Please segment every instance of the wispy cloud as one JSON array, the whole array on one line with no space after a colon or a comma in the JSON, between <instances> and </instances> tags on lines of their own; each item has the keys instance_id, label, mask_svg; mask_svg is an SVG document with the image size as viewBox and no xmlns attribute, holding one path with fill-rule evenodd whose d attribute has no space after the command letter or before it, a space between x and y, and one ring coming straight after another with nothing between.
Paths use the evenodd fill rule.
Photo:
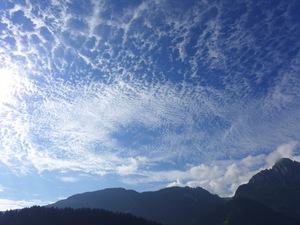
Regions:
<instances>
[{"instance_id":1,"label":"wispy cloud","mask_svg":"<svg viewBox=\"0 0 300 225\"><path fill-rule=\"evenodd\" d=\"M30 207L36 205L46 205L51 203L52 202L48 202L37 200L18 200L4 199L0 199L0 211L4 211L12 209L19 209L27 207Z\"/></svg>"},{"instance_id":2,"label":"wispy cloud","mask_svg":"<svg viewBox=\"0 0 300 225\"><path fill-rule=\"evenodd\" d=\"M299 53L293 50L299 48L299 26L292 21L293 15L291 9L296 1L281 1L267 8L260 2L241 1L234 7L228 7L226 3L211 3L196 1L186 5L179 2L171 4L167 1L145 1L140 4L129 3L121 8L103 1L86 2L92 10L78 12L72 8L73 3L53 0L48 6L38 3L17 4L4 10L0 25L7 28L0 32L0 81L5 79L5 98L0 95L0 161L17 174L22 175L37 171L69 170L103 175L114 173L124 176L145 174L144 167L171 161L178 164L182 161L195 165L185 171L161 172L157 176L173 178L168 181L180 184L203 185L218 194L224 186L233 191L238 183L245 182L254 171L249 169L250 165L266 160L267 155L261 151L270 152L281 144L299 141L300 100ZM221 162L228 158L238 158L244 160L222 166L205 164L205 162ZM274 24L277 19L276 8L286 8L280 17L284 31ZM284 153L277 152L269 156L269 164ZM254 18L252 8L258 8L265 12ZM199 181L192 175L202 173L208 176ZM291 43L292 48L286 48L283 43ZM18 15L24 19L18 21Z\"/></svg>"},{"instance_id":3,"label":"wispy cloud","mask_svg":"<svg viewBox=\"0 0 300 225\"><path fill-rule=\"evenodd\" d=\"M62 176L64 177L60 177L59 179L64 182L73 183L79 181L79 179L75 177L70 177Z\"/></svg>"},{"instance_id":4,"label":"wispy cloud","mask_svg":"<svg viewBox=\"0 0 300 225\"><path fill-rule=\"evenodd\" d=\"M5 190L5 186L4 188L1 184L0 187L0 192L6 191Z\"/></svg>"}]
</instances>

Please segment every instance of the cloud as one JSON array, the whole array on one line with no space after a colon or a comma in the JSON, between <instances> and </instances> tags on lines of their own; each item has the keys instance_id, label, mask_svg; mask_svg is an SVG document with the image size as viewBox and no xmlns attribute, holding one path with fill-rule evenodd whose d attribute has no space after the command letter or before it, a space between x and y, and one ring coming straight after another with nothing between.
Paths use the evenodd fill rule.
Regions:
<instances>
[{"instance_id":1,"label":"cloud","mask_svg":"<svg viewBox=\"0 0 300 225\"><path fill-rule=\"evenodd\" d=\"M284 158L290 158L294 159L299 160L299 156L294 156L294 151L297 146L298 148L299 143L295 142L290 142L292 143L289 143L279 146L276 151L273 152L268 155L266 159L267 165L269 167L270 167L278 161L279 159Z\"/></svg>"},{"instance_id":2,"label":"cloud","mask_svg":"<svg viewBox=\"0 0 300 225\"><path fill-rule=\"evenodd\" d=\"M27 207L30 207L36 205L46 205L51 203L51 202L36 200L18 200L4 199L0 199L0 211L4 211L12 209L19 209Z\"/></svg>"},{"instance_id":3,"label":"cloud","mask_svg":"<svg viewBox=\"0 0 300 225\"><path fill-rule=\"evenodd\" d=\"M6 188L1 185L0 186L0 192L4 192Z\"/></svg>"},{"instance_id":4,"label":"cloud","mask_svg":"<svg viewBox=\"0 0 300 225\"><path fill-rule=\"evenodd\" d=\"M118 174L122 176L130 175L134 175L139 174L139 169L145 167L145 165L149 164L149 159L148 159L145 157L140 157L132 158L133 157L129 158L125 161L126 160L123 160L123 164L117 167L116 172Z\"/></svg>"},{"instance_id":5,"label":"cloud","mask_svg":"<svg viewBox=\"0 0 300 225\"><path fill-rule=\"evenodd\" d=\"M187 118L183 118L181 114L175 114L172 112L177 111L181 112L183 109L178 108L179 99L172 87L158 85L152 89L145 89L142 84L136 83L136 85L120 81L112 86L105 86L99 83L79 83L75 85L66 85L60 82L52 83L51 92L48 93L47 86L41 89L37 86L34 92L36 96L36 102L28 102L24 107L28 108L33 107L34 111L25 111L25 114L17 114L9 108L7 110L12 116L13 120L5 120L5 125L3 129L13 124L16 125L16 118L21 117L23 125L15 126L17 128L16 133L7 134L2 137L7 141L6 148L20 144L24 145L23 151L19 152L22 156L22 163L31 160L31 163L36 163L36 168L44 160L34 160L36 154L42 158L55 158L58 156L63 157L62 164L69 165L65 160L76 161L86 155L96 156L99 153L102 157L105 155L116 155L129 150L132 154L137 155L140 150L136 151L130 147L124 149L121 138L117 139L117 134L122 133L124 129L130 132L140 125L143 129L153 133L157 131L161 126L181 124L185 119L191 127L192 120L188 118L194 114L194 109L188 106L190 101L185 96L181 96L188 101L183 103L190 112ZM170 130L165 134L161 132L163 142L167 145L174 145L173 141L180 140L171 136L174 131ZM4 153L7 165L12 158L16 155ZM19 105L19 111L24 110ZM96 153L94 147L99 148ZM50 166L50 162L43 164ZM155 98L156 95L160 95L158 99ZM195 136L190 136L190 138L198 138ZM162 94L158 93L157 88ZM16 135L20 132L20 136ZM166 145L165 149L169 149ZM184 142L183 137L181 142Z\"/></svg>"},{"instance_id":6,"label":"cloud","mask_svg":"<svg viewBox=\"0 0 300 225\"><path fill-rule=\"evenodd\" d=\"M223 3L212 3L193 1L186 5L180 3L170 4L166 1L147 1L140 4L130 4L123 7L103 1L91 1L92 9L79 13L68 3L53 1L48 6L38 3L15 4L11 9L4 10L0 25L7 28L0 32L0 71L13 71L6 74L15 82L9 82L9 91L5 91L5 101L0 96L0 160L16 174L21 175L37 172L64 170L104 175L115 173L123 176L148 174L144 167L172 162L176 165L183 161L193 166L183 171L150 173L153 179L184 184L205 186L214 192L233 191L239 183L244 182L267 161L269 167L281 156L294 156L289 149L295 148L291 144L267 156L262 150L269 152L283 143L299 142L299 54L293 50L299 48L299 27L291 21L294 2L282 1L269 8L259 2L239 2L234 9ZM284 30L277 30L277 8L288 9L281 17ZM264 13L254 18L251 8L260 8ZM17 13L26 18L26 22L14 21ZM226 162L225 158L240 158L241 162ZM285 47L285 43L290 43L292 48Z\"/></svg>"},{"instance_id":7,"label":"cloud","mask_svg":"<svg viewBox=\"0 0 300 225\"><path fill-rule=\"evenodd\" d=\"M187 170L176 170L149 172L145 172L143 177L141 177L137 182L159 182L168 183L166 187L175 186L201 187L215 194L225 197L232 196L240 185L248 182L251 177L263 169L268 169L274 165L279 158L288 157L299 162L299 157L296 153L298 146L294 141L280 146L274 151L267 154L262 154L255 156L248 156L239 160L238 159L232 160L223 160L215 161L210 164L190 165ZM128 179L127 182L133 182L133 180Z\"/></svg>"},{"instance_id":8,"label":"cloud","mask_svg":"<svg viewBox=\"0 0 300 225\"><path fill-rule=\"evenodd\" d=\"M247 167L251 168L256 167L263 164L265 160L265 155L263 154L259 154L261 155L253 156L247 156L247 157L242 159L241 162Z\"/></svg>"},{"instance_id":9,"label":"cloud","mask_svg":"<svg viewBox=\"0 0 300 225\"><path fill-rule=\"evenodd\" d=\"M67 177L63 176L65 177L60 177L59 179L64 182L71 183L77 182L80 180L78 178L74 177Z\"/></svg>"}]
</instances>

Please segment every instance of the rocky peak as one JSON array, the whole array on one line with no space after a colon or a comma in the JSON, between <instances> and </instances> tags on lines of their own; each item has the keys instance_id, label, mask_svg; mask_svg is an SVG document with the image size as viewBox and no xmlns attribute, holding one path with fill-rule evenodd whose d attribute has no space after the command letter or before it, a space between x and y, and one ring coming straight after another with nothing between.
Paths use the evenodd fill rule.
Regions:
<instances>
[{"instance_id":1,"label":"rocky peak","mask_svg":"<svg viewBox=\"0 0 300 225\"><path fill-rule=\"evenodd\" d=\"M299 163L288 158L283 158L279 160L278 160L274 166L272 168L273 172L278 174L279 175L283 175L283 176L287 175L292 176L300 176L300 163Z\"/></svg>"},{"instance_id":2,"label":"rocky peak","mask_svg":"<svg viewBox=\"0 0 300 225\"><path fill-rule=\"evenodd\" d=\"M248 184L241 185L237 190L234 197L243 197L251 199L257 201L266 205L270 207L274 210L278 212L288 213L294 216L300 217L300 174L300 163L287 158L283 158L278 161L271 169L264 170L253 176L250 180Z\"/></svg>"}]
</instances>

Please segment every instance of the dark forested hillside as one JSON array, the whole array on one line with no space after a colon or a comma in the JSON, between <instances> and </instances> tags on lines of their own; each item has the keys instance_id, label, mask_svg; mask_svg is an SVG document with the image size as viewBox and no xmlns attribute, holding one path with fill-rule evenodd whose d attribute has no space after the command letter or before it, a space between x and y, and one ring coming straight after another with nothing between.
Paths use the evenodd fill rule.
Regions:
<instances>
[{"instance_id":1,"label":"dark forested hillside","mask_svg":"<svg viewBox=\"0 0 300 225\"><path fill-rule=\"evenodd\" d=\"M13 210L2 212L0 214L0 225L161 225L161 224L128 214L119 213L115 213L108 211L100 209L87 209L89 208L77 209L66 208L64 209L50 208L35 206L34 207L21 209L22 210Z\"/></svg>"},{"instance_id":2,"label":"dark forested hillside","mask_svg":"<svg viewBox=\"0 0 300 225\"><path fill-rule=\"evenodd\" d=\"M273 210L266 206L258 202L249 199L243 198L235 198L227 203L219 207L215 210L195 221L192 225L300 225L299 221L295 218L289 217L279 213L274 212Z\"/></svg>"}]
</instances>

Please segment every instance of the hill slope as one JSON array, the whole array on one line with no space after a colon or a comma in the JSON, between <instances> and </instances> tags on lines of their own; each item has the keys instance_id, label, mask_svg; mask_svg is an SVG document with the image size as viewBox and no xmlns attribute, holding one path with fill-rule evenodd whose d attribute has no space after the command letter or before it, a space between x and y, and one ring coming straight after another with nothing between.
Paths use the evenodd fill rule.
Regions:
<instances>
[{"instance_id":1,"label":"hill slope","mask_svg":"<svg viewBox=\"0 0 300 225\"><path fill-rule=\"evenodd\" d=\"M241 185L237 190L233 199L223 199L216 195L212 195L207 191L201 188L176 187L168 188L157 191L140 193L132 190L127 190L120 188L114 188L80 194L72 196L64 200L59 201L49 206L61 208L69 207L76 208L100 208L117 212L122 212L129 213L149 219L171 225L196 224L214 225L221 224L233 225L238 224L256 224L289 225L300 224L300 163L287 159L281 159L271 169L262 171L252 177L248 184Z\"/></svg>"},{"instance_id":2,"label":"hill slope","mask_svg":"<svg viewBox=\"0 0 300 225\"><path fill-rule=\"evenodd\" d=\"M62 209L33 206L35 207L20 209L22 210L13 210L2 212L0 212L0 225L66 225L128 225L161 225L161 224L143 219L128 214L114 213L101 209L74 209L68 208Z\"/></svg>"},{"instance_id":3,"label":"hill slope","mask_svg":"<svg viewBox=\"0 0 300 225\"><path fill-rule=\"evenodd\" d=\"M223 204L224 200L218 196L210 194L209 192L201 188L189 188L173 187L151 192L145 192L139 193L132 190L127 190L120 188L105 189L103 190L75 195L51 205L50 206L62 208L66 207L79 208L85 207L94 208L101 208L115 212L126 212L149 219L173 225L180 225L189 223L194 218L200 215L203 215L213 209L222 204Z\"/></svg>"},{"instance_id":4,"label":"hill slope","mask_svg":"<svg viewBox=\"0 0 300 225\"><path fill-rule=\"evenodd\" d=\"M235 198L227 203L219 207L215 210L196 221L193 225L242 225L299 225L299 221L294 218L289 217L281 214L280 213L276 213L266 206L262 204L252 200L244 198Z\"/></svg>"}]
</instances>

